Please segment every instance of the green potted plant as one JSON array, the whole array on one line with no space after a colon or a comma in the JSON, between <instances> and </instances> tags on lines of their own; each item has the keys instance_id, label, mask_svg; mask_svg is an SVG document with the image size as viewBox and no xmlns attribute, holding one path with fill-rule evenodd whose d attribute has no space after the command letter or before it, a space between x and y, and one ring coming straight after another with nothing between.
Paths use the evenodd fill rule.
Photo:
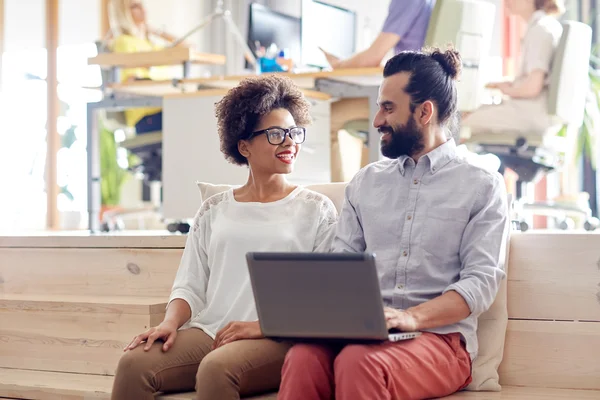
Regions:
<instances>
[{"instance_id":1,"label":"green potted plant","mask_svg":"<svg viewBox=\"0 0 600 400\"><path fill-rule=\"evenodd\" d=\"M120 204L122 187L129 175L128 171L120 166L118 162L118 157L117 153L118 145L113 131L109 130L104 126L100 126L100 158L101 190L101 209L100 218L102 219L104 212L118 208Z\"/></svg>"}]
</instances>

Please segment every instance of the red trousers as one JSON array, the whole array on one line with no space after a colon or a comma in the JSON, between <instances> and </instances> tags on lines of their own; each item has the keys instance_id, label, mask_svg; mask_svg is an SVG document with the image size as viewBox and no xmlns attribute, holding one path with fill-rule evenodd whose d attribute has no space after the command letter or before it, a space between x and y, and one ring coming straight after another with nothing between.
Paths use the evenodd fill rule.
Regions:
<instances>
[{"instance_id":1,"label":"red trousers","mask_svg":"<svg viewBox=\"0 0 600 400\"><path fill-rule=\"evenodd\" d=\"M392 400L420 400L447 396L464 388L471 382L471 361L458 333L446 335L423 333L420 337L410 340L377 344L356 344L336 348L332 346L308 344L297 344L288 351L282 371L282 379L278 399L283 400L301 399L306 400Z\"/></svg>"}]
</instances>

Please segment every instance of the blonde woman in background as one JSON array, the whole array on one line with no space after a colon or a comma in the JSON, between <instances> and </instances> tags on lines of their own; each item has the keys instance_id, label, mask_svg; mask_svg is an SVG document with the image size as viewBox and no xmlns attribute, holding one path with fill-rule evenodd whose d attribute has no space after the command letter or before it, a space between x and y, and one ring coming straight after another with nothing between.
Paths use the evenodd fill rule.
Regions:
<instances>
[{"instance_id":1,"label":"blonde woman in background","mask_svg":"<svg viewBox=\"0 0 600 400\"><path fill-rule=\"evenodd\" d=\"M563 28L558 18L564 11L563 0L506 0L506 7L509 13L517 16L528 25L521 43L520 65L516 79L512 81L493 83L487 84L488 88L499 90L506 98L498 105L484 106L467 115L463 115L462 127L465 128L465 134L481 132L503 133L512 132L533 133L538 132L542 134L554 124L547 110L547 91L555 52L562 34Z\"/></svg>"},{"instance_id":2,"label":"blonde woman in background","mask_svg":"<svg viewBox=\"0 0 600 400\"><path fill-rule=\"evenodd\" d=\"M110 45L111 52L122 53L144 52L160 50L162 46L152 40L161 39L168 43L174 42L177 38L166 33L153 28L148 25L146 17L146 10L141 0L111 0L109 4L109 14L110 26L113 38ZM162 113L160 108L132 108L125 111L127 125L136 128L136 133L140 134L162 130ZM145 79L163 80L172 78L167 67L154 67L150 68L140 68L122 69L121 74L121 82Z\"/></svg>"}]
</instances>

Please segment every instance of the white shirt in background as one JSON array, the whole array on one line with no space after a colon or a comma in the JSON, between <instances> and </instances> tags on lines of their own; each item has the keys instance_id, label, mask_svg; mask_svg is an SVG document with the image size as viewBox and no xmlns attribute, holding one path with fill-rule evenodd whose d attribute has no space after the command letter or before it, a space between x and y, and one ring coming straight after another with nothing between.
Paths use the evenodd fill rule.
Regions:
<instances>
[{"instance_id":1,"label":"white shirt in background","mask_svg":"<svg viewBox=\"0 0 600 400\"><path fill-rule=\"evenodd\" d=\"M175 280L169 302L175 299L183 299L190 305L192 318L181 329L193 327L201 329L213 338L219 330L232 321L254 321L258 319L248 272L246 258L246 252L329 252L334 237L337 212L331 200L324 195L299 187L286 197L278 201L266 203L236 201L233 195L233 189L212 196L205 201L196 215L188 236L185 248Z\"/></svg>"}]
</instances>

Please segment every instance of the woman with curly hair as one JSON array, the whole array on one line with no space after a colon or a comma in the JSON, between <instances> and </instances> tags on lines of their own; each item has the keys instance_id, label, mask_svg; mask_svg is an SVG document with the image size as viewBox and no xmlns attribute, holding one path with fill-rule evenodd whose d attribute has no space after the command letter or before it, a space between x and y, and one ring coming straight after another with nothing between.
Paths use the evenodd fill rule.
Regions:
<instances>
[{"instance_id":1,"label":"woman with curly hair","mask_svg":"<svg viewBox=\"0 0 600 400\"><path fill-rule=\"evenodd\" d=\"M232 163L248 167L248 179L245 185L212 196L204 202L194 219L175 280L164 320L158 325L135 337L127 347L117 369L112 395L113 399L153 400L155 392L188 391L196 389L196 399L233 399L278 389L280 373L289 344L264 338L259 326L245 258L246 252L257 251L329 252L337 216L334 204L323 195L289 183L285 178L292 170L306 136L305 126L310 122L309 105L301 92L289 79L276 76L264 76L245 80L231 90L216 106L221 149L227 159Z\"/></svg>"}]
</instances>

